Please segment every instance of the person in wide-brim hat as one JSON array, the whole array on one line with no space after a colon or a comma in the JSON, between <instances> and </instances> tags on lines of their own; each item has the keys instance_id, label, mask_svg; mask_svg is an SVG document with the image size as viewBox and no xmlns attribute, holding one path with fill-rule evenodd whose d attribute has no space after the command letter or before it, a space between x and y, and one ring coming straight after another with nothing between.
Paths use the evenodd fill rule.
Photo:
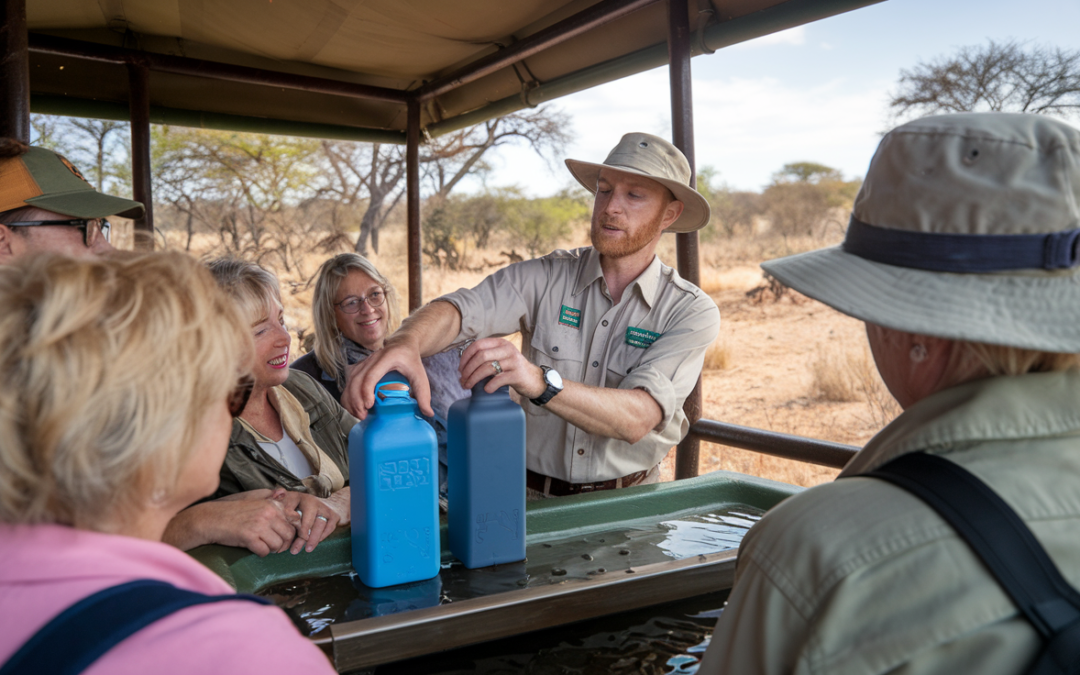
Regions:
<instances>
[{"instance_id":1,"label":"person in wide-brim hat","mask_svg":"<svg viewBox=\"0 0 1080 675\"><path fill-rule=\"evenodd\" d=\"M986 113L928 117L898 127L883 137L858 195L843 245L763 263L764 269L784 284L864 322L879 375L904 411L846 464L838 481L794 495L766 515L740 545L737 580L698 672L703 673L880 672L1013 674L1027 671L1043 649L1039 636L967 541L997 541L1008 518L994 519L993 508L976 507L980 516L966 520L974 535L961 537L929 504L980 483L1015 512L1015 521L1048 556L1046 565L1029 565L1019 582L1034 588L1034 568L1058 568L1063 578L1061 594L1080 585L1080 381L1080 205L1080 129L1044 116ZM1066 626L1080 608L1039 595L1049 624ZM915 487L938 475L939 497L923 503ZM881 473L916 466L899 481L880 480ZM1027 546L1009 546L996 552L1015 552Z\"/></svg>"},{"instance_id":2,"label":"person in wide-brim hat","mask_svg":"<svg viewBox=\"0 0 1080 675\"><path fill-rule=\"evenodd\" d=\"M669 189L676 200L682 202L683 210L680 217L665 231L675 233L684 233L696 231L707 225L710 219L710 207L708 202L690 183L692 173L687 159L673 144L659 137L644 133L631 133L623 136L619 143L601 164L566 158L565 162L572 175L590 192L595 194L600 171L604 168L651 179Z\"/></svg>"}]
</instances>

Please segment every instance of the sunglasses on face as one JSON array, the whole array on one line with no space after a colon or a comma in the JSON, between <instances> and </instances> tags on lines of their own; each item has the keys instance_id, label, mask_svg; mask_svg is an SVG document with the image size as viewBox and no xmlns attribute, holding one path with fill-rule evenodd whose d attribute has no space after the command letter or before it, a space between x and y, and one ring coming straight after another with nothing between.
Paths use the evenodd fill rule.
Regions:
<instances>
[{"instance_id":1,"label":"sunglasses on face","mask_svg":"<svg viewBox=\"0 0 1080 675\"><path fill-rule=\"evenodd\" d=\"M48 220L34 221L23 221L7 223L7 227L57 226L65 226L79 228L83 235L84 244L88 247L96 243L98 236L102 237L106 243L110 241L111 224L104 218L91 219Z\"/></svg>"},{"instance_id":2,"label":"sunglasses on face","mask_svg":"<svg viewBox=\"0 0 1080 675\"><path fill-rule=\"evenodd\" d=\"M366 302L373 309L382 305L385 300L385 293L379 289L366 296L350 296L336 305L345 313L350 314L354 314L359 312L362 304Z\"/></svg>"},{"instance_id":3,"label":"sunglasses on face","mask_svg":"<svg viewBox=\"0 0 1080 675\"><path fill-rule=\"evenodd\" d=\"M233 390L228 396L227 403L230 415L235 418L240 416L247 404L253 391L254 379L249 373L241 377Z\"/></svg>"}]
</instances>

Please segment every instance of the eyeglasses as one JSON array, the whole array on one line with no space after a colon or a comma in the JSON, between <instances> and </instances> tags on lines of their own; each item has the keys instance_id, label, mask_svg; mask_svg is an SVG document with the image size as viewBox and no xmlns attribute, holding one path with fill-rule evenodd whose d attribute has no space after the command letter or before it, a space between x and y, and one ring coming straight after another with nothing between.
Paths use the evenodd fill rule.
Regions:
<instances>
[{"instance_id":1,"label":"eyeglasses","mask_svg":"<svg viewBox=\"0 0 1080 675\"><path fill-rule=\"evenodd\" d=\"M362 304L366 302L370 308L375 308L381 306L385 300L385 293L379 289L366 296L351 296L336 305L339 308L345 313L350 314L354 314L359 312Z\"/></svg>"},{"instance_id":2,"label":"eyeglasses","mask_svg":"<svg viewBox=\"0 0 1080 675\"><path fill-rule=\"evenodd\" d=\"M95 243L99 234L106 242L110 241L111 224L104 218L92 219L49 220L35 221L23 221L4 224L8 227L55 226L66 226L78 228L82 232L85 246L89 247Z\"/></svg>"},{"instance_id":3,"label":"eyeglasses","mask_svg":"<svg viewBox=\"0 0 1080 675\"><path fill-rule=\"evenodd\" d=\"M237 384L227 398L227 403L230 415L235 418L240 416L247 404L252 393L255 381L251 374L246 374L239 379Z\"/></svg>"}]
</instances>

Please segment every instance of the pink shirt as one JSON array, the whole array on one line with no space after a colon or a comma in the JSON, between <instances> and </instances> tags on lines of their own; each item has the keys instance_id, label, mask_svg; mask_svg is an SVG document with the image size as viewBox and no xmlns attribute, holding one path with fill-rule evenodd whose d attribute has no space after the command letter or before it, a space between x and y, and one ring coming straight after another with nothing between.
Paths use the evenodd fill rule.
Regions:
<instances>
[{"instance_id":1,"label":"pink shirt","mask_svg":"<svg viewBox=\"0 0 1080 675\"><path fill-rule=\"evenodd\" d=\"M163 543L86 531L56 525L16 526L0 523L0 664L6 661L23 643L61 611L82 598L107 587L137 579L164 580L180 588L215 595L233 592L223 580L178 549ZM123 675L211 673L251 674L282 673L329 674L335 672L325 655L298 632L281 609L245 601L227 601L183 609L144 628L105 654L85 671L86 675Z\"/></svg>"}]
</instances>

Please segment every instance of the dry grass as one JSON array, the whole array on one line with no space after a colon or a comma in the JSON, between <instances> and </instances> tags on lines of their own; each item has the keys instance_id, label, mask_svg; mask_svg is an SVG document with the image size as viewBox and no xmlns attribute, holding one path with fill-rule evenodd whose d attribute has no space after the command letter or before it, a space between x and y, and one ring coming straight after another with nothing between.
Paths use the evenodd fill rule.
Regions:
<instances>
[{"instance_id":1,"label":"dry grass","mask_svg":"<svg viewBox=\"0 0 1080 675\"><path fill-rule=\"evenodd\" d=\"M725 336L721 335L717 339L707 350L704 359L704 370L728 370L732 365L732 351Z\"/></svg>"},{"instance_id":2,"label":"dry grass","mask_svg":"<svg viewBox=\"0 0 1080 675\"><path fill-rule=\"evenodd\" d=\"M882 381L867 347L860 349L842 349L834 344L820 347L816 359L811 363L812 383L811 396L821 401L842 403L847 402L865 402L867 415L870 426L883 427L900 413L899 406Z\"/></svg>"}]
</instances>

